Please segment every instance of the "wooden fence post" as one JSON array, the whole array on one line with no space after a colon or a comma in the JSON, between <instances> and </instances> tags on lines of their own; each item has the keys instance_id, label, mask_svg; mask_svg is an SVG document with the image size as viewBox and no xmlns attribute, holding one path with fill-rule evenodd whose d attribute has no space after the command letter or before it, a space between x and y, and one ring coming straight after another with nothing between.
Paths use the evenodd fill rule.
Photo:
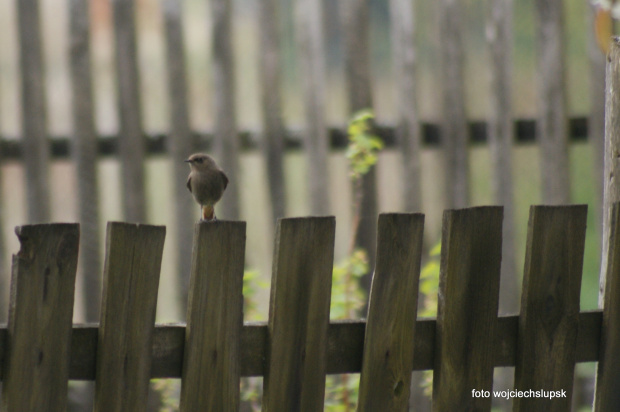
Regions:
<instances>
[{"instance_id":1,"label":"wooden fence post","mask_svg":"<svg viewBox=\"0 0 620 412\"><path fill-rule=\"evenodd\" d=\"M565 396L553 399L542 397L514 398L513 411L568 411L571 404L579 318L580 294L587 210L587 205L570 206L532 206L530 210L524 272L515 374L515 390L527 390L563 391Z\"/></svg>"},{"instance_id":2,"label":"wooden fence post","mask_svg":"<svg viewBox=\"0 0 620 412\"><path fill-rule=\"evenodd\" d=\"M592 169L596 191L594 205L603 205L604 181L605 123L605 109L606 57L597 44L595 23L596 21L596 6L590 2L586 18L588 22L587 49L587 54L589 62L589 70L588 77L590 85L590 109L587 120L588 136L588 141L593 150L593 156ZM599 226L603 220L602 214L603 208L600 206L597 209Z\"/></svg>"},{"instance_id":3,"label":"wooden fence post","mask_svg":"<svg viewBox=\"0 0 620 412\"><path fill-rule=\"evenodd\" d=\"M605 131L604 178L603 219L601 261L599 280L599 307L603 305L606 278L605 273L608 267L608 261L610 246L609 240L611 231L610 220L613 203L620 201L620 184L618 180L620 175L620 159L618 155L620 150L620 38L616 37L611 41L606 73Z\"/></svg>"},{"instance_id":4,"label":"wooden fence post","mask_svg":"<svg viewBox=\"0 0 620 412\"><path fill-rule=\"evenodd\" d=\"M422 196L421 155L422 137L418 111L416 78L417 66L415 35L416 26L415 22L414 1L410 0L390 0L390 14L392 45L392 58L394 62L394 72L398 113L396 129L397 137L402 153L402 162L404 173L404 210L410 212L420 212L422 205Z\"/></svg>"},{"instance_id":5,"label":"wooden fence post","mask_svg":"<svg viewBox=\"0 0 620 412\"><path fill-rule=\"evenodd\" d=\"M443 220L441 260L435 351L433 385L433 411L462 410L490 410L492 397L474 396L472 390L491 391L493 383L494 359L491 355L494 351L498 306L502 241L502 229L503 209L499 207L478 207L469 209L444 211Z\"/></svg>"},{"instance_id":6,"label":"wooden fence post","mask_svg":"<svg viewBox=\"0 0 620 412\"><path fill-rule=\"evenodd\" d=\"M243 279L245 259L245 240L246 222L237 222L218 221L197 223L195 230L185 340L180 407L180 411L239 411L240 360L240 349L241 330L243 323Z\"/></svg>"},{"instance_id":7,"label":"wooden fence post","mask_svg":"<svg viewBox=\"0 0 620 412\"><path fill-rule=\"evenodd\" d=\"M344 0L340 2L343 18L345 53L345 71L349 109L350 114L366 109L373 109L372 82L370 71L370 22L368 0ZM376 168L372 168L362 179L362 189L363 197L361 203L359 227L355 244L367 251L371 268L374 264L376 240L376 217L378 213L376 181ZM369 291L370 281L369 276L365 288Z\"/></svg>"},{"instance_id":8,"label":"wooden fence post","mask_svg":"<svg viewBox=\"0 0 620 412\"><path fill-rule=\"evenodd\" d=\"M452 208L462 208L468 206L469 200L469 185L468 134L465 101L463 49L463 15L460 1L452 0L442 0L437 3L440 8L439 16L441 37L441 77L442 109L441 136L445 158L445 165L446 183L445 190L447 207Z\"/></svg>"},{"instance_id":9,"label":"wooden fence post","mask_svg":"<svg viewBox=\"0 0 620 412\"><path fill-rule=\"evenodd\" d=\"M606 71L605 132L603 214L602 243L602 250L599 280L599 305L603 310L604 327L601 348L601 360L598 366L595 402L595 410L603 411L615 404L620 404L620 390L614 387L615 369L618 359L618 355L613 349L613 345L619 342L611 328L617 324L617 309L612 305L617 305L617 300L612 300L617 294L617 274L619 262L616 261L618 244L617 219L617 204L620 200L620 185L617 180L620 173L620 160L617 155L620 151L620 117L617 112L620 108L620 39L616 37L610 43L610 51ZM615 284L606 285L610 281Z\"/></svg>"},{"instance_id":10,"label":"wooden fence post","mask_svg":"<svg viewBox=\"0 0 620 412\"><path fill-rule=\"evenodd\" d=\"M21 97L22 101L21 130L24 148L23 152L26 178L28 183L27 192L28 221L32 223L42 223L50 220L49 170L49 148L47 140L47 120L44 66L41 39L41 28L39 14L39 0L24 0L17 2L20 70L21 76Z\"/></svg>"},{"instance_id":11,"label":"wooden fence post","mask_svg":"<svg viewBox=\"0 0 620 412\"><path fill-rule=\"evenodd\" d=\"M605 284L603 308L603 323L601 333L600 353L597 371L596 388L594 406L594 411L601 412L616 410L620 410L620 203L616 202L613 206L610 216L609 256L607 260L606 276L607 280Z\"/></svg>"},{"instance_id":12,"label":"wooden fence post","mask_svg":"<svg viewBox=\"0 0 620 412\"><path fill-rule=\"evenodd\" d=\"M21 244L20 250L13 258L8 330L8 346L4 361L3 410L10 412L66 411L67 405L67 394L70 363L74 290L79 244L79 226L75 224L50 224L17 227L16 232Z\"/></svg>"},{"instance_id":13,"label":"wooden fence post","mask_svg":"<svg viewBox=\"0 0 620 412\"><path fill-rule=\"evenodd\" d=\"M279 219L277 228L270 301L268 349L264 382L263 411L312 411L321 410L324 404L327 338L329 319L334 246L335 221L333 217Z\"/></svg>"},{"instance_id":14,"label":"wooden fence post","mask_svg":"<svg viewBox=\"0 0 620 412\"><path fill-rule=\"evenodd\" d=\"M489 117L487 125L487 139L491 155L493 202L504 207L499 308L500 315L519 313L519 277L517 273L515 238L515 212L513 166L513 147L515 132L512 98L514 23L513 0L493 0L488 3L486 34L490 56L489 84L490 88ZM514 375L510 369L499 369L496 374L494 388L503 389L512 387ZM496 404L500 404L506 412L509 408L509 401L504 399L496 399Z\"/></svg>"},{"instance_id":15,"label":"wooden fence post","mask_svg":"<svg viewBox=\"0 0 620 412\"><path fill-rule=\"evenodd\" d=\"M174 203L176 222L175 242L178 246L177 282L178 292L178 300L181 316L185 316L185 311L187 307L189 276L190 276L192 243L191 238L193 225L200 215L198 208L189 194L185 184L189 171L187 164L183 162L194 151L188 103L185 59L180 0L163 0L163 9L164 13L168 80L168 84L170 119L170 138L168 142L174 175Z\"/></svg>"},{"instance_id":16,"label":"wooden fence post","mask_svg":"<svg viewBox=\"0 0 620 412\"><path fill-rule=\"evenodd\" d=\"M85 321L96 322L99 318L101 292L100 279L101 272L99 214L99 205L97 169L98 151L96 129L94 121L94 108L90 53L90 12L89 2L80 0L71 0L70 23L71 48L70 52L72 91L72 108L74 128L73 146L73 155L75 159L79 198L79 212L81 227L80 266L83 279L82 297L85 310Z\"/></svg>"},{"instance_id":17,"label":"wooden fence post","mask_svg":"<svg viewBox=\"0 0 620 412\"><path fill-rule=\"evenodd\" d=\"M566 113L565 76L564 29L563 0L535 0L537 35L537 77L539 112L536 129L537 138L540 143L540 156L542 175L542 199L545 204L568 204L570 200L570 194L568 140L568 121Z\"/></svg>"},{"instance_id":18,"label":"wooden fence post","mask_svg":"<svg viewBox=\"0 0 620 412\"><path fill-rule=\"evenodd\" d=\"M240 214L239 207L239 198L240 176L238 164L239 154L239 145L237 131L237 112L235 103L236 89L234 54L232 44L232 29L233 23L232 0L210 0L212 19L212 54L215 128L213 145L220 164L231 181L221 202L222 217L229 219L238 219Z\"/></svg>"},{"instance_id":19,"label":"wooden fence post","mask_svg":"<svg viewBox=\"0 0 620 412\"><path fill-rule=\"evenodd\" d=\"M106 253L101 316L97 352L95 411L107 412L122 411L146 411L146 401L151 371L151 352L161 263L166 227L113 222L109 222L107 230Z\"/></svg>"},{"instance_id":20,"label":"wooden fence post","mask_svg":"<svg viewBox=\"0 0 620 412\"><path fill-rule=\"evenodd\" d=\"M408 407L413 360L414 329L416 321L419 279L423 240L424 214L380 214L378 226L377 255L376 265L372 281L365 337L359 396L358 411L407 411Z\"/></svg>"},{"instance_id":21,"label":"wooden fence post","mask_svg":"<svg viewBox=\"0 0 620 412\"><path fill-rule=\"evenodd\" d=\"M502 265L502 275L500 285L500 313L517 313L519 308L519 294L518 289L515 241L515 216L512 151L514 138L514 128L512 104L512 76L513 6L512 0L493 0L489 6L489 14L487 28L487 38L491 55L492 65L490 72L490 112L487 131L493 166L492 178L494 201L504 207Z\"/></svg>"},{"instance_id":22,"label":"wooden fence post","mask_svg":"<svg viewBox=\"0 0 620 412\"><path fill-rule=\"evenodd\" d=\"M286 212L286 199L284 173L284 144L285 132L282 107L282 87L280 9L279 0L263 0L259 2L260 12L259 16L260 38L260 73L261 111L263 123L262 138L262 149L265 160L271 201L273 223L279 218L284 217Z\"/></svg>"},{"instance_id":23,"label":"wooden fence post","mask_svg":"<svg viewBox=\"0 0 620 412\"><path fill-rule=\"evenodd\" d=\"M146 203L144 171L144 155L145 149L142 124L142 109L140 95L140 78L138 68L134 5L134 0L113 0L115 43L116 68L118 101L118 114L120 125L119 151L123 176L122 182L123 192L123 204L124 220L139 223L146 221Z\"/></svg>"},{"instance_id":24,"label":"wooden fence post","mask_svg":"<svg viewBox=\"0 0 620 412\"><path fill-rule=\"evenodd\" d=\"M296 39L300 54L301 79L303 79L304 107L305 118L304 127L304 146L307 153L307 175L309 187L309 197L311 204L311 213L315 215L327 215L330 210L329 197L328 146L329 148L325 109L325 73L324 20L323 6L321 1L311 0L295 0Z\"/></svg>"}]
</instances>

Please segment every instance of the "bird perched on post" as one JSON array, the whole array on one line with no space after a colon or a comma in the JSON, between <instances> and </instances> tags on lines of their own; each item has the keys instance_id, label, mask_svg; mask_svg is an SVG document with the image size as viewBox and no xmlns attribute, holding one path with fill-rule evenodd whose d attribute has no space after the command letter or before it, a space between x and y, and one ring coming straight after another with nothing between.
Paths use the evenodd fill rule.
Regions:
<instances>
[{"instance_id":1,"label":"bird perched on post","mask_svg":"<svg viewBox=\"0 0 620 412\"><path fill-rule=\"evenodd\" d=\"M197 153L192 155L184 161L188 163L191 170L187 182L187 187L201 207L202 215L202 220L209 221L216 220L214 209L215 204L220 200L228 184L228 179L226 175L211 156L203 153Z\"/></svg>"}]
</instances>

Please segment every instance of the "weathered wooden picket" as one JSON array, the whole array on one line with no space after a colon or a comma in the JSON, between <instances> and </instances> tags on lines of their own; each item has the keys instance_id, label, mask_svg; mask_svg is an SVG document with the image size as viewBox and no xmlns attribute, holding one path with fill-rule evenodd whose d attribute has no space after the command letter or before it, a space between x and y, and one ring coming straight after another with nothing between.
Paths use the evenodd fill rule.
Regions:
<instances>
[{"instance_id":1,"label":"weathered wooden picket","mask_svg":"<svg viewBox=\"0 0 620 412\"><path fill-rule=\"evenodd\" d=\"M620 291L620 203L613 205L611 242L604 311L579 312L579 301L587 206L531 206L520 315L498 317L503 208L496 206L444 211L438 312L437 319L416 319L424 215L420 214L381 214L378 221L377 255L367 320L329 321L335 221L333 217L288 218L278 221L268 324L243 324L242 292L246 222L224 221L199 223L195 227L187 324L154 325L165 227L112 222L108 223L101 318L98 325L72 325L73 295L79 243L78 224L43 224L17 227L21 248L13 259L9 324L0 330L4 409L8 411L61 411L66 409L68 380L96 380L95 411L144 411L150 378L182 378L180 408L184 411L236 411L239 406L239 379L243 376L264 376L263 410L314 411L323 409L326 374L361 372L359 411L407 410L412 370L434 369L433 402L436 411L491 410L491 397L473 397L472 390L491 391L494 366L515 366L515 390L565 390L566 398L516 398L515 410L569 411L575 363L599 361L595 410L617 410L620 405Z\"/></svg>"}]
</instances>

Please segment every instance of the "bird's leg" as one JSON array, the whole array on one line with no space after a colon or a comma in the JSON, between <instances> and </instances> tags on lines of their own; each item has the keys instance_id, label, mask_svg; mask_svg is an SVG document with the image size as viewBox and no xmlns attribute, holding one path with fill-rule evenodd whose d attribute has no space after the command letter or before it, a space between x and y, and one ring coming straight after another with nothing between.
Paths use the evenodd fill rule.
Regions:
<instances>
[{"instance_id":1,"label":"bird's leg","mask_svg":"<svg viewBox=\"0 0 620 412\"><path fill-rule=\"evenodd\" d=\"M203 205L202 208L202 220L205 221L210 221L214 220L215 217L214 210L213 206L207 205Z\"/></svg>"}]
</instances>

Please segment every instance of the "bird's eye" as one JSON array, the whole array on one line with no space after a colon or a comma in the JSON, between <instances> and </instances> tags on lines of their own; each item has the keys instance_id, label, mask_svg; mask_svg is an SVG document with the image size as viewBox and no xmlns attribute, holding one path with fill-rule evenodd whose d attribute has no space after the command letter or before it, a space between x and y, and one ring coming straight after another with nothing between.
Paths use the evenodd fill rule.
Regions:
<instances>
[{"instance_id":1,"label":"bird's eye","mask_svg":"<svg viewBox=\"0 0 620 412\"><path fill-rule=\"evenodd\" d=\"M201 158L197 158L196 161L197 163L201 164L203 163L203 159Z\"/></svg>"}]
</instances>

